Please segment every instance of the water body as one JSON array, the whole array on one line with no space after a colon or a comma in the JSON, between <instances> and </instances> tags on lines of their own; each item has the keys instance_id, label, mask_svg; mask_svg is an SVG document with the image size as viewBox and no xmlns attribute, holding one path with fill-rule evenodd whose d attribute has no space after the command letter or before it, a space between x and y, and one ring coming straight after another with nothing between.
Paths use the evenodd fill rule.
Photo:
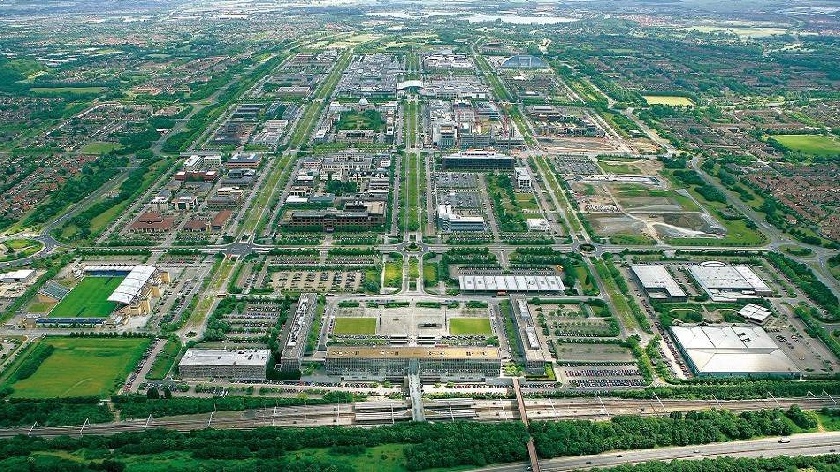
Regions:
<instances>
[{"instance_id":1,"label":"water body","mask_svg":"<svg viewBox=\"0 0 840 472\"><path fill-rule=\"evenodd\" d=\"M580 21L579 18L555 16L528 16L511 14L497 15L474 14L464 18L471 23L488 22L493 22L499 20L506 23L517 24L536 24L540 25L564 23L568 23Z\"/></svg>"}]
</instances>

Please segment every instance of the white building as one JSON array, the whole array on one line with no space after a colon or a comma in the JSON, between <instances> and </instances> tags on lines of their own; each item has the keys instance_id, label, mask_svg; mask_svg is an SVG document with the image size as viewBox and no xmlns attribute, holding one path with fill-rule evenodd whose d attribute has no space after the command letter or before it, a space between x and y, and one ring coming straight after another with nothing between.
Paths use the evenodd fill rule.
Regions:
<instances>
[{"instance_id":1,"label":"white building","mask_svg":"<svg viewBox=\"0 0 840 472\"><path fill-rule=\"evenodd\" d=\"M687 295L667 270L665 266L659 265L632 265L631 271L645 291L648 296L652 299L660 299L672 301L683 301L687 299Z\"/></svg>"},{"instance_id":2,"label":"white building","mask_svg":"<svg viewBox=\"0 0 840 472\"><path fill-rule=\"evenodd\" d=\"M20 269L11 272L0 274L0 282L5 283L28 283L33 281L36 277L36 271L31 269Z\"/></svg>"},{"instance_id":3,"label":"white building","mask_svg":"<svg viewBox=\"0 0 840 472\"><path fill-rule=\"evenodd\" d=\"M682 354L695 374L699 376L729 377L738 376L781 376L800 377L801 370L778 346L762 328L754 325L713 325L707 326L683 325L671 327L671 331Z\"/></svg>"},{"instance_id":4,"label":"white building","mask_svg":"<svg viewBox=\"0 0 840 472\"><path fill-rule=\"evenodd\" d=\"M528 192L532 191L533 186L531 177L526 167L515 167L514 170L516 179L517 189L521 192Z\"/></svg>"},{"instance_id":5,"label":"white building","mask_svg":"<svg viewBox=\"0 0 840 472\"><path fill-rule=\"evenodd\" d=\"M438 205L437 210L437 218L438 224L441 230L447 232L458 232L462 231L481 232L486 231L486 226L484 218L480 216L461 215L454 212L451 205Z\"/></svg>"},{"instance_id":6,"label":"white building","mask_svg":"<svg viewBox=\"0 0 840 472\"><path fill-rule=\"evenodd\" d=\"M179 363L179 372L181 377L194 379L211 378L221 378L251 380L265 380L267 367L271 352L267 349L233 351L209 349L188 349Z\"/></svg>"},{"instance_id":7,"label":"white building","mask_svg":"<svg viewBox=\"0 0 840 472\"><path fill-rule=\"evenodd\" d=\"M742 299L758 298L771 295L772 291L747 265L731 266L715 261L709 261L688 268L691 274L713 301L718 302L732 302Z\"/></svg>"}]
</instances>

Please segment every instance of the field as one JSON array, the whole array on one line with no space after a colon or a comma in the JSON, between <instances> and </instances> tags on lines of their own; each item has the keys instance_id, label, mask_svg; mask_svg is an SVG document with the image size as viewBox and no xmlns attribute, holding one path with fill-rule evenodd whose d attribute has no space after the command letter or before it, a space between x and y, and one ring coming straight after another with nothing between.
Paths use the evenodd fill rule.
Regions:
<instances>
[{"instance_id":1,"label":"field","mask_svg":"<svg viewBox=\"0 0 840 472\"><path fill-rule=\"evenodd\" d=\"M694 102L690 99L686 97L674 96L643 96L649 105L681 106L695 106Z\"/></svg>"},{"instance_id":2,"label":"field","mask_svg":"<svg viewBox=\"0 0 840 472\"><path fill-rule=\"evenodd\" d=\"M359 318L337 317L335 320L335 324L332 332L337 335L372 335L376 334L376 318Z\"/></svg>"},{"instance_id":3,"label":"field","mask_svg":"<svg viewBox=\"0 0 840 472\"><path fill-rule=\"evenodd\" d=\"M353 111L342 113L340 118L336 126L337 130L349 130L372 129L378 131L383 129L385 124L380 113L374 110L367 110L361 113Z\"/></svg>"},{"instance_id":4,"label":"field","mask_svg":"<svg viewBox=\"0 0 840 472\"><path fill-rule=\"evenodd\" d=\"M109 316L116 306L114 302L107 301L108 298L122 281L125 277L85 277L76 286L50 313L50 317L59 318L73 318L78 317L103 318Z\"/></svg>"},{"instance_id":5,"label":"field","mask_svg":"<svg viewBox=\"0 0 840 472\"><path fill-rule=\"evenodd\" d=\"M23 398L39 398L93 396L104 397L114 390L115 382L123 380L139 361L150 342L147 338L71 338L57 337L39 341L48 343L54 347L54 352L42 362L33 375L11 385L14 389L13 396Z\"/></svg>"},{"instance_id":6,"label":"field","mask_svg":"<svg viewBox=\"0 0 840 472\"><path fill-rule=\"evenodd\" d=\"M29 90L36 95L68 94L99 94L107 89L104 87L97 87L94 86L90 87L34 87Z\"/></svg>"},{"instance_id":7,"label":"field","mask_svg":"<svg viewBox=\"0 0 840 472\"><path fill-rule=\"evenodd\" d=\"M489 319L483 318L451 318L449 324L449 330L451 335L483 335L488 336L492 334L491 326Z\"/></svg>"},{"instance_id":8,"label":"field","mask_svg":"<svg viewBox=\"0 0 840 472\"><path fill-rule=\"evenodd\" d=\"M99 155L106 154L112 151L122 148L120 144L105 142L92 142L85 145L80 149L83 154L92 154Z\"/></svg>"},{"instance_id":9,"label":"field","mask_svg":"<svg viewBox=\"0 0 840 472\"><path fill-rule=\"evenodd\" d=\"M789 150L817 156L825 156L840 155L840 140L830 136L814 135L776 135L771 138Z\"/></svg>"}]
</instances>

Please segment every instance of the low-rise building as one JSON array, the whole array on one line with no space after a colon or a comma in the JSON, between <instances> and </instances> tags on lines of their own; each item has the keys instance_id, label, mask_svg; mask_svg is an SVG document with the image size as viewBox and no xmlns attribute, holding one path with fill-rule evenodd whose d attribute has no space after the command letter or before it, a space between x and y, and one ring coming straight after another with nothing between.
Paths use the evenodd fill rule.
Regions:
<instances>
[{"instance_id":1,"label":"low-rise building","mask_svg":"<svg viewBox=\"0 0 840 472\"><path fill-rule=\"evenodd\" d=\"M265 380L270 355L270 351L266 349L244 350L231 351L212 349L188 349L179 363L179 373L182 378L189 379L207 379L218 378L242 380Z\"/></svg>"}]
</instances>

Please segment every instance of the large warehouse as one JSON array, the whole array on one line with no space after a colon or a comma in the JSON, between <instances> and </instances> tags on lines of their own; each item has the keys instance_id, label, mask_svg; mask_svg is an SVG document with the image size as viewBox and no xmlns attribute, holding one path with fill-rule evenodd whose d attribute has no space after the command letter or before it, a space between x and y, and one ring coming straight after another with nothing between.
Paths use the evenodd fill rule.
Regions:
<instances>
[{"instance_id":1,"label":"large warehouse","mask_svg":"<svg viewBox=\"0 0 840 472\"><path fill-rule=\"evenodd\" d=\"M481 379L500 376L501 360L499 349L490 347L405 347L383 346L366 347L352 346L328 346L325 367L328 374L364 378L402 378L415 368L423 379Z\"/></svg>"},{"instance_id":2,"label":"large warehouse","mask_svg":"<svg viewBox=\"0 0 840 472\"><path fill-rule=\"evenodd\" d=\"M209 349L188 349L179 363L179 372L182 378L196 379L213 378L219 378L249 380L265 380L267 366L270 356L270 351L266 349L233 351Z\"/></svg>"},{"instance_id":3,"label":"large warehouse","mask_svg":"<svg viewBox=\"0 0 840 472\"><path fill-rule=\"evenodd\" d=\"M776 376L797 377L801 376L801 371L762 328L754 325L713 325L707 326L691 325L673 326L671 331L682 354L695 375L703 377L733 377L740 376L757 377Z\"/></svg>"},{"instance_id":4,"label":"large warehouse","mask_svg":"<svg viewBox=\"0 0 840 472\"><path fill-rule=\"evenodd\" d=\"M659 265L632 265L631 271L650 298L655 299L669 301L684 301L688 298L685 292L671 275L665 266Z\"/></svg>"},{"instance_id":5,"label":"large warehouse","mask_svg":"<svg viewBox=\"0 0 840 472\"><path fill-rule=\"evenodd\" d=\"M713 301L718 302L732 302L742 299L749 299L772 295L772 290L746 265L731 266L713 260L689 267L691 274Z\"/></svg>"}]
</instances>

